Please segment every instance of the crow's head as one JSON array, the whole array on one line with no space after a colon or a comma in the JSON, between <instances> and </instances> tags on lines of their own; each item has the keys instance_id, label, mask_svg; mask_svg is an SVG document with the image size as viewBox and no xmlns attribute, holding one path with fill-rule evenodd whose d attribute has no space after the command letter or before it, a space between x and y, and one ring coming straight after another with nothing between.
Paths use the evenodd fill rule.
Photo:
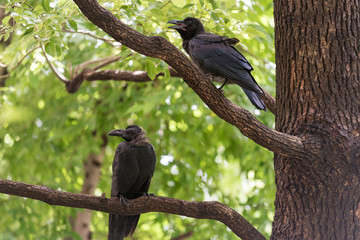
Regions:
<instances>
[{"instance_id":1,"label":"crow's head","mask_svg":"<svg viewBox=\"0 0 360 240\"><path fill-rule=\"evenodd\" d=\"M121 137L126 140L126 141L131 142L137 141L145 139L146 132L140 127L136 125L131 125L124 129L116 129L109 132L108 135L112 136L116 136Z\"/></svg>"},{"instance_id":2,"label":"crow's head","mask_svg":"<svg viewBox=\"0 0 360 240\"><path fill-rule=\"evenodd\" d=\"M206 32L202 24L199 19L191 17L188 17L183 20L171 20L167 22L175 25L169 27L169 28L177 30L180 34L183 40L188 40L198 34Z\"/></svg>"}]
</instances>

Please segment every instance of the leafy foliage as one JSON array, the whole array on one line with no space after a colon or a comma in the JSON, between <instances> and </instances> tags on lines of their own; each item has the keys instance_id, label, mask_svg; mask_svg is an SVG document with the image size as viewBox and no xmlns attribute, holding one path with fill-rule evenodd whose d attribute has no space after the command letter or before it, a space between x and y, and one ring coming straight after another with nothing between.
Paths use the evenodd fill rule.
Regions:
<instances>
[{"instance_id":1,"label":"leafy foliage","mask_svg":"<svg viewBox=\"0 0 360 240\"><path fill-rule=\"evenodd\" d=\"M218 118L181 79L169 77L166 64L157 59L147 58L124 47L79 32L85 31L102 38L110 38L85 19L71 0L32 0L17 2L8 0L6 10L16 22L15 29L8 24L9 16L3 22L5 39L14 31L11 44L2 50L0 60L12 73L1 90L0 107L0 178L42 185L70 192L80 192L84 177L83 164L90 153L99 153L102 142L101 136L114 128L123 128L132 123L140 125L146 130L156 150L158 162L150 190L154 194L189 200L219 200L240 212L265 235L270 235L275 190L272 160L272 154L241 135L238 130ZM181 49L180 36L167 28L166 21L193 16L201 18L207 30L218 34L239 38L241 43L238 47L253 65L255 78L266 91L274 94L274 58L272 1L202 0L195 1L185 0L155 1L141 0L99 1L124 22L143 34L163 36ZM74 217L77 209L49 206L41 202L4 195L0 195L0 210L3 214L0 220L0 237L6 239L59 239L70 235L76 239L76 234L72 232L69 217ZM29 51L43 44L51 61L66 77L71 78L70 65L74 66L89 60L118 55L123 57L107 68L123 70L146 70L152 80L158 72L166 72L165 76L148 83L104 82L84 83L78 92L72 95L64 92L64 84L55 77L45 59L41 50L37 49L21 60ZM235 235L220 223L209 220L198 220L160 213L143 214L134 236L139 239L169 239L193 230L193 239L236 239ZM257 111L247 100L240 88L234 85L229 85L224 88L227 98L257 115L266 125L273 126L274 120L271 114ZM112 156L119 139L109 138L101 179L96 190L96 195L106 192L109 197ZM91 227L94 239L104 239L107 234L107 214L97 212L93 214ZM64 28L71 30L76 33L64 32Z\"/></svg>"}]
</instances>

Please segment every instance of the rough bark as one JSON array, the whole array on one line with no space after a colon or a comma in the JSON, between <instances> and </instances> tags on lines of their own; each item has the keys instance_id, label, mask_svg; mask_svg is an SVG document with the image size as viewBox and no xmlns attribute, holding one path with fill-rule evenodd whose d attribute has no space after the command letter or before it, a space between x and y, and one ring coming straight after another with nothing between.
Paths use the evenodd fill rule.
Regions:
<instances>
[{"instance_id":1,"label":"rough bark","mask_svg":"<svg viewBox=\"0 0 360 240\"><path fill-rule=\"evenodd\" d=\"M220 221L230 228L237 236L244 240L265 240L265 237L259 232L244 218L237 212L223 204L215 201L203 201L199 202L193 201L189 201L157 196L145 196L131 200L125 203L117 198L107 199L104 194L100 197L89 195L74 193L67 193L51 189L45 186L33 185L7 180L0 179L0 193L4 193L39 200L51 205L56 205L77 208L83 208L121 215L133 215L151 212L160 212L174 214L201 219L210 219Z\"/></svg>"},{"instance_id":2,"label":"rough bark","mask_svg":"<svg viewBox=\"0 0 360 240\"><path fill-rule=\"evenodd\" d=\"M360 138L359 128L360 114L360 6L359 0L295 1L274 0L277 79L277 101L276 129L281 132L294 135L304 139L314 139L321 147L314 153L300 158L275 155L274 161L277 190L275 204L276 208L271 239L360 239L360 194L359 190ZM313 141L304 141L304 145L311 145Z\"/></svg>"}]
</instances>

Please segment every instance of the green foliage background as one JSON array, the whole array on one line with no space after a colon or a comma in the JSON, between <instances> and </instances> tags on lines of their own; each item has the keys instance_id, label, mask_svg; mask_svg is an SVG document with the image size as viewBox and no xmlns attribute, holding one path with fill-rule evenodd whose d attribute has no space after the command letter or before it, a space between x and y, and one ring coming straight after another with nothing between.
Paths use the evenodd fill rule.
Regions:
<instances>
[{"instance_id":1,"label":"green foliage background","mask_svg":"<svg viewBox=\"0 0 360 240\"><path fill-rule=\"evenodd\" d=\"M156 150L158 161L150 192L160 195L188 200L217 200L237 210L266 236L270 235L275 191L272 158L272 154L245 137L235 128L217 117L180 78L169 78L167 64L159 60L142 56L121 45L112 46L104 41L79 33L69 33L62 31L63 27L76 31L87 31L100 37L109 38L85 18L72 1L64 0L51 1L45 0L13 1L9 0L4 3L11 15L3 20L5 39L12 30L14 34L10 46L1 46L0 62L7 65L12 74L6 81L6 86L0 90L0 178L41 185L68 192L80 192L84 177L83 164L89 154L100 152L102 141L101 136L114 128L123 128L134 123L143 126ZM199 0L195 1L185 0L158 1L148 0L116 0L99 2L128 25L144 34L163 36L181 49L181 39L173 30L167 29L166 21L193 16L201 19L208 31L240 39L239 48L252 64L254 68L253 75L265 90L274 94L275 84L275 69L272 0L239 1L235 0ZM79 239L76 233L72 232L69 218L74 216L79 209L51 206L35 200L0 194L0 239L62 239L67 236ZM38 48L24 59L19 66L15 67L24 55L40 44L45 44L45 49L54 65L69 78L69 63L74 66L86 61L115 55L122 56L120 60L106 68L124 70L147 70L151 78L161 71L166 73L164 77L148 83L104 82L85 82L76 94L68 94L64 89L64 84L55 77L41 52ZM134 238L139 239L169 239L194 230L193 239L236 239L235 235L223 224L210 220L199 220L161 213L148 213L141 216ZM267 125L273 127L275 119L271 113L256 111L238 86L228 84L224 89L227 97L237 104L249 110ZM112 157L119 139L109 137L101 178L95 195L105 192L109 197ZM93 239L106 239L108 214L94 211L90 228L93 233ZM10 16L16 20L15 29L8 24Z\"/></svg>"}]
</instances>

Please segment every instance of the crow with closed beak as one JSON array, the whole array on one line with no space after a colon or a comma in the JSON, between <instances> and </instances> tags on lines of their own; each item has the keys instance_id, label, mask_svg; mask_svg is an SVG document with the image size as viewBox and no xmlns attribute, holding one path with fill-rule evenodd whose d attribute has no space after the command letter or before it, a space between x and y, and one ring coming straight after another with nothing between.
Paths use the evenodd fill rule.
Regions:
<instances>
[{"instance_id":1,"label":"crow with closed beak","mask_svg":"<svg viewBox=\"0 0 360 240\"><path fill-rule=\"evenodd\" d=\"M239 41L237 38L230 38L206 32L203 25L200 20L192 17L188 17L183 20L172 20L167 22L175 25L168 27L178 31L183 41L183 47L190 56L193 61L207 74L210 74L214 80L218 80L223 81L223 85L218 89L221 89L225 84L229 80L237 84L242 88L252 104L258 108L258 109L266 111L266 107L260 96L265 94L261 88L250 73L253 69L252 67L245 57L234 47Z\"/></svg>"},{"instance_id":2,"label":"crow with closed beak","mask_svg":"<svg viewBox=\"0 0 360 240\"><path fill-rule=\"evenodd\" d=\"M129 199L134 199L147 194L154 171L156 163L156 156L153 146L148 142L148 138L145 137L146 133L142 128L136 125L131 125L124 129L116 129L109 132L108 135L122 137L125 141L120 143L117 147L112 165L113 177L112 175L111 197L116 197L125 202ZM125 237L132 235L137 225L140 215L126 216L113 214L109 214L109 227L108 240L121 240Z\"/></svg>"}]
</instances>

